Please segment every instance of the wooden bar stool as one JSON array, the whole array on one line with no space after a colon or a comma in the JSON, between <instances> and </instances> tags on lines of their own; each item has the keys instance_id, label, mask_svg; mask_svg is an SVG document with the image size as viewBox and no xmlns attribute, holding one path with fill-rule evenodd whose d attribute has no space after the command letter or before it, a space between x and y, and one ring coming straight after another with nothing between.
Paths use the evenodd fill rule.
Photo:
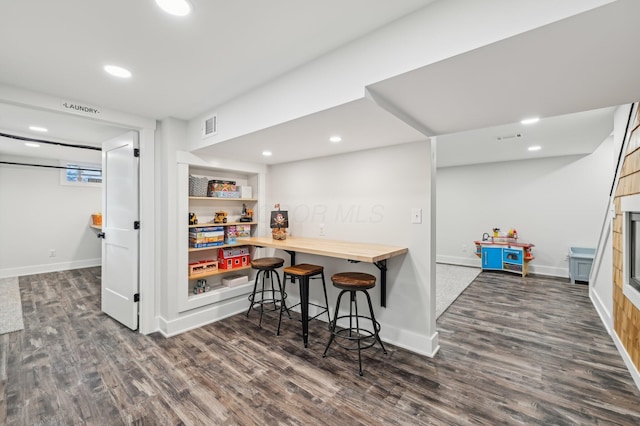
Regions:
<instances>
[{"instance_id":1,"label":"wooden bar stool","mask_svg":"<svg viewBox=\"0 0 640 426\"><path fill-rule=\"evenodd\" d=\"M303 340L305 348L308 346L308 325L309 321L318 317L326 312L329 323L330 317L328 307L328 301L323 266L308 264L298 264L283 268L284 276L284 289L286 290L287 276L293 283L295 278L299 279L300 283L300 303L289 307L290 308L300 305L302 320L302 330ZM325 306L309 303L309 280L320 275L322 282L325 301ZM309 304L322 309L322 311L313 317L309 319ZM279 334L282 316L282 311L287 308L283 300L281 306L277 334Z\"/></svg>"},{"instance_id":2,"label":"wooden bar stool","mask_svg":"<svg viewBox=\"0 0 640 426\"><path fill-rule=\"evenodd\" d=\"M370 297L367 290L371 288L375 287L376 278L372 275L364 273L354 272L337 273L331 277L334 287L342 290L338 296L333 320L329 326L331 335L322 357L326 357L328 349L335 340L336 344L347 350L358 350L359 372L360 376L363 376L361 354L361 350L373 347L377 341L379 343L384 353L388 354L379 336L380 325L375 319L374 313ZM361 292L365 294L368 303L370 316L363 316L358 313L357 300L356 296L357 292ZM338 315L342 296L347 292L350 294L350 306L348 315ZM337 329L337 321L343 318L349 318L349 328ZM360 328L360 320L364 320L371 323L371 329Z\"/></svg>"},{"instance_id":3,"label":"wooden bar stool","mask_svg":"<svg viewBox=\"0 0 640 426\"><path fill-rule=\"evenodd\" d=\"M285 304L286 294L283 289L277 268L282 267L284 263L284 259L275 257L265 257L251 260L251 264L252 268L258 270L255 278L253 291L248 297L250 305L246 315L248 317L251 310L259 306L260 313L259 328L261 325L265 304L273 304L272 311L279 309L277 302L281 302L281 306ZM276 276L278 288L274 288L274 283L273 276ZM270 282L270 289L267 287ZM258 289L259 283L261 287ZM271 293L269 298L269 292ZM269 283L266 282L268 279Z\"/></svg>"}]
</instances>

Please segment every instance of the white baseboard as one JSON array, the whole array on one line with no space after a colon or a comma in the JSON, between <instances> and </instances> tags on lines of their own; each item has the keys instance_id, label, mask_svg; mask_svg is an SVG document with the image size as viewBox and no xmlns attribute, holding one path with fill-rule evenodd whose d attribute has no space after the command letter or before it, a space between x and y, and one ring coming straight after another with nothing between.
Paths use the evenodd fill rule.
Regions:
<instances>
[{"instance_id":1,"label":"white baseboard","mask_svg":"<svg viewBox=\"0 0 640 426\"><path fill-rule=\"evenodd\" d=\"M621 341L620 340L615 331L612 331L611 335L614 342L629 372L632 377L637 388L640 389L640 373L634 364Z\"/></svg>"},{"instance_id":2,"label":"white baseboard","mask_svg":"<svg viewBox=\"0 0 640 426\"><path fill-rule=\"evenodd\" d=\"M529 272L533 274L566 278L570 277L568 267L559 268L557 267L550 267L541 265L537 265L533 262L529 264ZM476 256L475 258L440 255L436 255L436 262L440 263L481 268L481 259Z\"/></svg>"},{"instance_id":3,"label":"white baseboard","mask_svg":"<svg viewBox=\"0 0 640 426\"><path fill-rule=\"evenodd\" d=\"M472 258L468 257L460 257L440 255L436 255L436 263L451 264L453 265L466 266L481 268L481 259L477 257Z\"/></svg>"},{"instance_id":4,"label":"white baseboard","mask_svg":"<svg viewBox=\"0 0 640 426\"><path fill-rule=\"evenodd\" d=\"M162 317L158 317L158 331L166 337L174 336L182 333L223 319L242 312L246 312L248 306L248 302L246 298L239 298L230 300L226 302L217 304L207 309L200 310L189 314L184 314L177 318L172 320L168 320Z\"/></svg>"},{"instance_id":5,"label":"white baseboard","mask_svg":"<svg viewBox=\"0 0 640 426\"><path fill-rule=\"evenodd\" d=\"M589 290L589 295L590 299L609 335L613 335L612 322L611 314L606 308L604 304L597 293L593 289L590 285Z\"/></svg>"},{"instance_id":6,"label":"white baseboard","mask_svg":"<svg viewBox=\"0 0 640 426\"><path fill-rule=\"evenodd\" d=\"M89 259L72 261L39 265L33 265L21 267L0 269L0 278L22 276L53 272L76 269L98 266L102 265L100 257L94 259Z\"/></svg>"}]
</instances>

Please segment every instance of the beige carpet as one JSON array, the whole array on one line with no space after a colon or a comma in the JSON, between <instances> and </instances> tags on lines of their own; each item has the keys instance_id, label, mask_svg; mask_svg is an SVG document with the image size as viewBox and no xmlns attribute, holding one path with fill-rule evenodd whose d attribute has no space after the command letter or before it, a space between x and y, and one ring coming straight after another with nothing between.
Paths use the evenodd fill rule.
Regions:
<instances>
[{"instance_id":1,"label":"beige carpet","mask_svg":"<svg viewBox=\"0 0 640 426\"><path fill-rule=\"evenodd\" d=\"M436 318L443 314L447 309L467 287L481 272L480 268L453 265L437 263L436 266Z\"/></svg>"},{"instance_id":2,"label":"beige carpet","mask_svg":"<svg viewBox=\"0 0 640 426\"><path fill-rule=\"evenodd\" d=\"M9 278L0 278L0 334L3 334L24 329L24 325L22 312L20 292L17 277L11 277Z\"/></svg>"}]
</instances>

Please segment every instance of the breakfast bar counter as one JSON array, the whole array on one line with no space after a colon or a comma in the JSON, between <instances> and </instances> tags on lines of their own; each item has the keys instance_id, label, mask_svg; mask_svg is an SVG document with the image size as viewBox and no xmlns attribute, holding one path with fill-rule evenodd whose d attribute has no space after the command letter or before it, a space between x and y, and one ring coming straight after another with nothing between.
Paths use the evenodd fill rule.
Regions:
<instances>
[{"instance_id":1,"label":"breakfast bar counter","mask_svg":"<svg viewBox=\"0 0 640 426\"><path fill-rule=\"evenodd\" d=\"M280 249L287 252L291 258L291 265L295 264L295 252L345 259L352 262L366 262L374 264L380 270L381 306L386 307L386 283L387 259L407 253L409 248L378 244L341 241L321 238L289 237L284 240L276 240L270 237L253 237L242 240L243 244L259 247L264 247Z\"/></svg>"}]
</instances>

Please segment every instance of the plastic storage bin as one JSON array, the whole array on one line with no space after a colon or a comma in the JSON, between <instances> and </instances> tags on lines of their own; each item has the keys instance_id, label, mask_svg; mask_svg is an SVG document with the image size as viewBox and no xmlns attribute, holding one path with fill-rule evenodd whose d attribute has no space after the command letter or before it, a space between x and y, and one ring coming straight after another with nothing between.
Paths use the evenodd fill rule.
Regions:
<instances>
[{"instance_id":1,"label":"plastic storage bin","mask_svg":"<svg viewBox=\"0 0 640 426\"><path fill-rule=\"evenodd\" d=\"M569 254L569 275L571 283L575 283L577 281L583 281L588 282L591 269L595 255L596 249L592 248L570 247Z\"/></svg>"}]
</instances>

